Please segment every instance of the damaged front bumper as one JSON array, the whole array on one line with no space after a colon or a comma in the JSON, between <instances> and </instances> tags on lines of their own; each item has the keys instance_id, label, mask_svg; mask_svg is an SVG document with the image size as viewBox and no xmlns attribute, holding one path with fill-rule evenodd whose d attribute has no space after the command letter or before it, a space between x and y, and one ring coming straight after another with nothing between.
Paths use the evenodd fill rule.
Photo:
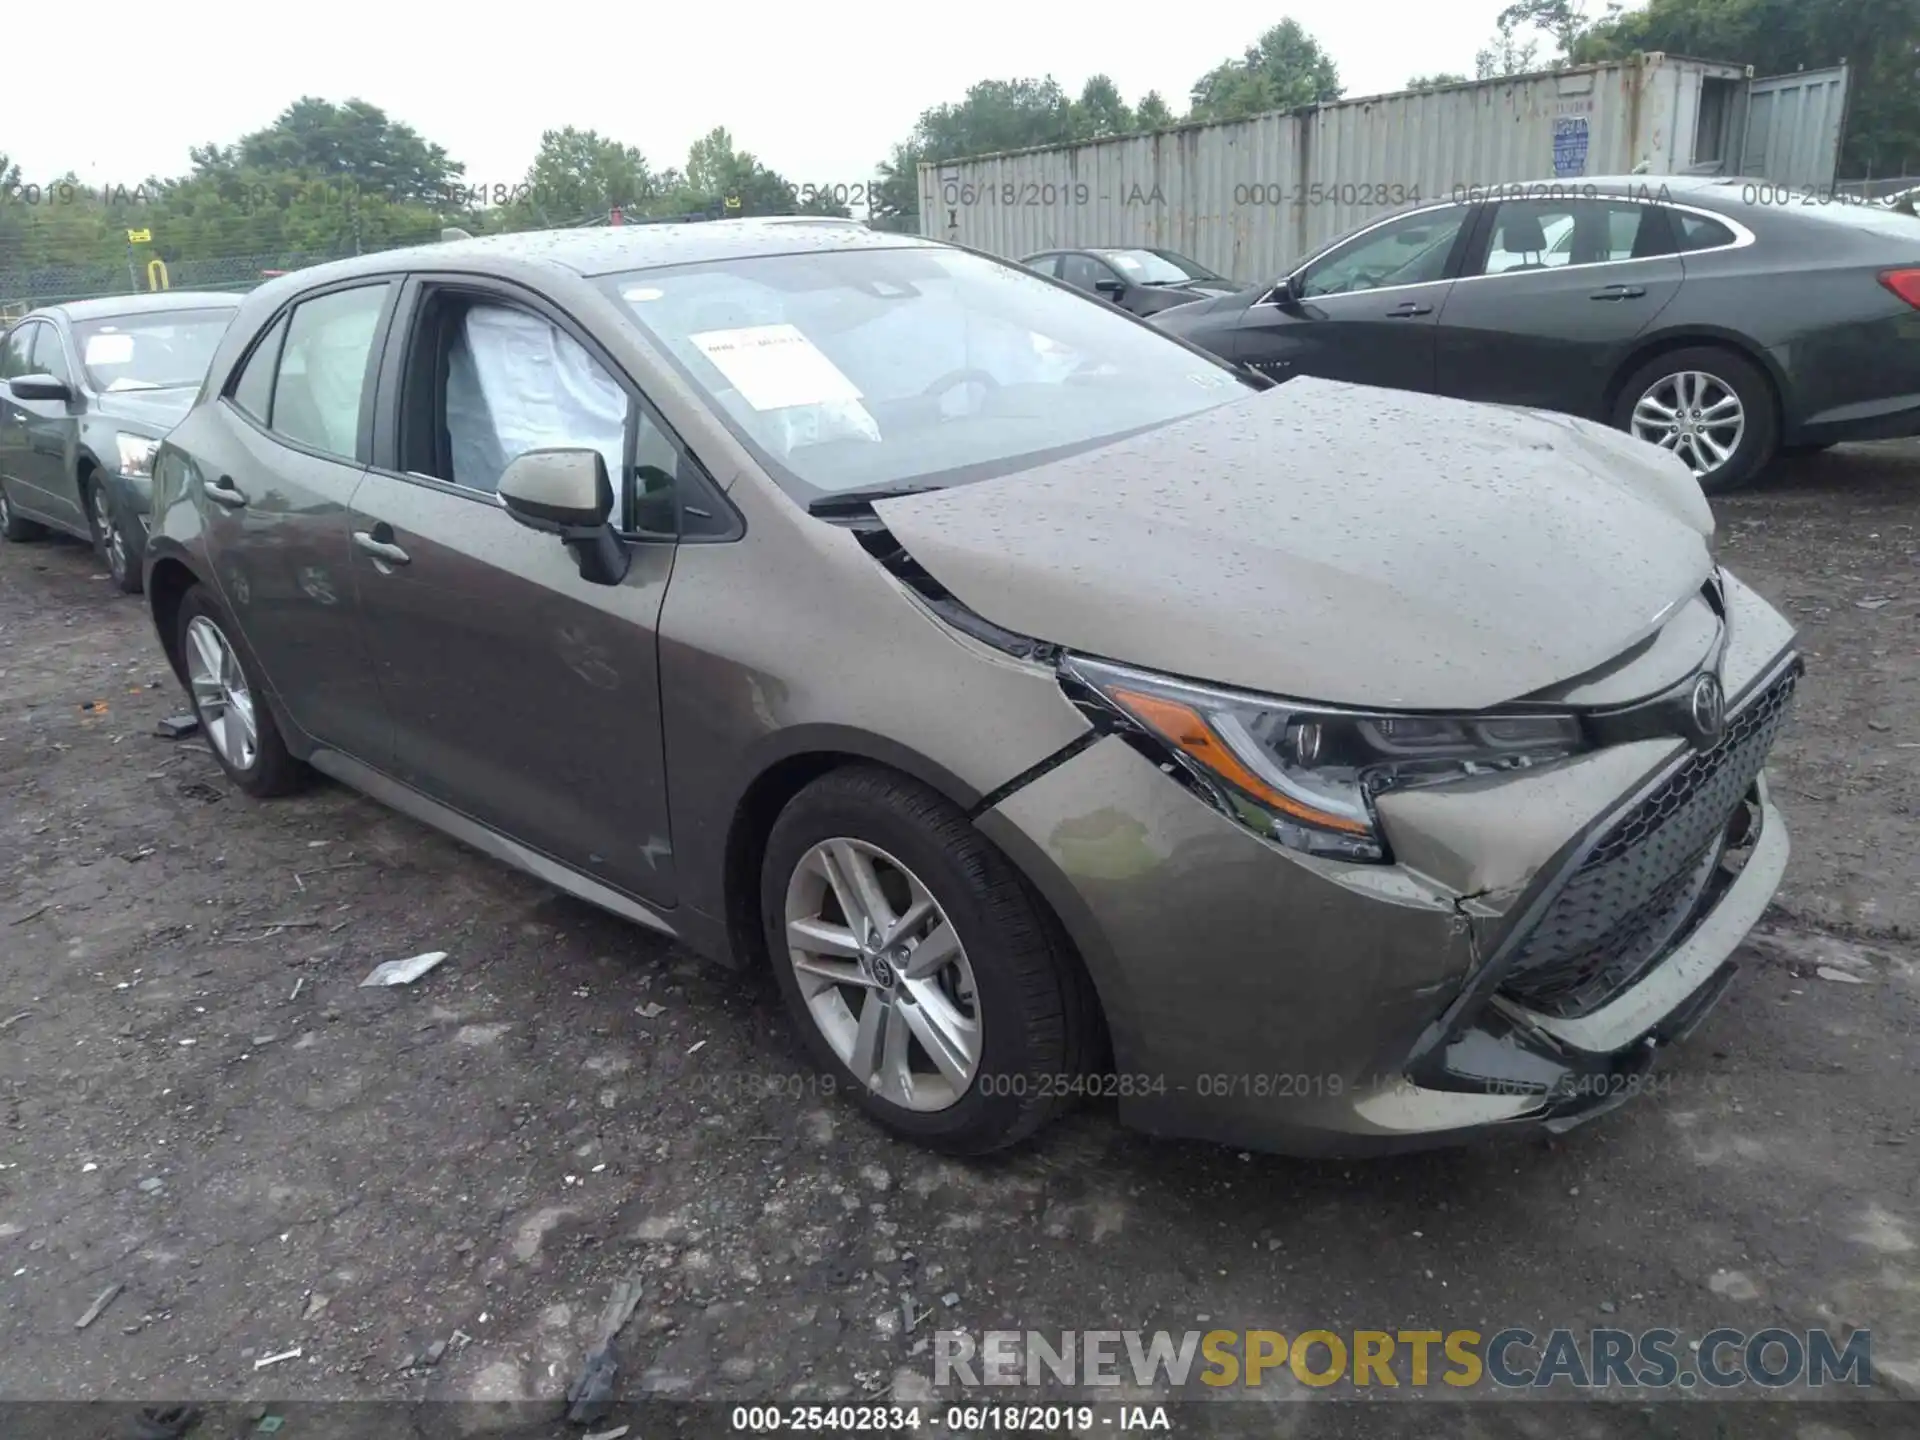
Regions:
<instances>
[{"instance_id":1,"label":"damaged front bumper","mask_svg":"<svg viewBox=\"0 0 1920 1440\"><path fill-rule=\"evenodd\" d=\"M1615 747L1554 771L1410 797L1388 823L1400 864L1352 864L1279 851L1208 807L1118 735L1099 740L1001 801L977 823L1018 862L1068 926L1098 987L1114 1041L1112 1092L1126 1121L1149 1131L1295 1153L1367 1153L1447 1144L1492 1129L1566 1129L1634 1097L1659 1052L1687 1035L1725 991L1734 971L1732 955L1777 888L1789 854L1786 828L1769 800L1762 765L1786 715L1801 662L1789 649L1763 664L1735 655L1744 676L1722 741L1705 752L1653 741Z\"/></svg>"}]
</instances>

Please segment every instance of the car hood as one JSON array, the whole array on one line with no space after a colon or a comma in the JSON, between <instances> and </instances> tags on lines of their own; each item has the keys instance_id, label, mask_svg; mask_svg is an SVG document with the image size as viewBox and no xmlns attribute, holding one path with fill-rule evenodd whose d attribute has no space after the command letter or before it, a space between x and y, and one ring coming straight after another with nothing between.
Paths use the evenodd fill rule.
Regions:
<instances>
[{"instance_id":1,"label":"car hood","mask_svg":"<svg viewBox=\"0 0 1920 1440\"><path fill-rule=\"evenodd\" d=\"M132 390L101 393L96 396L91 408L99 416L152 433L156 437L163 436L182 420L191 408L198 391L197 385L153 390Z\"/></svg>"},{"instance_id":2,"label":"car hood","mask_svg":"<svg viewBox=\"0 0 1920 1440\"><path fill-rule=\"evenodd\" d=\"M964 604L998 626L1087 653L1183 676L1301 699L1361 706L1462 709L1498 704L1598 668L1655 631L1711 574L1712 515L1693 477L1675 457L1599 425L1560 415L1303 378L1111 445L1013 475L876 503L881 521L929 574Z\"/></svg>"}]
</instances>

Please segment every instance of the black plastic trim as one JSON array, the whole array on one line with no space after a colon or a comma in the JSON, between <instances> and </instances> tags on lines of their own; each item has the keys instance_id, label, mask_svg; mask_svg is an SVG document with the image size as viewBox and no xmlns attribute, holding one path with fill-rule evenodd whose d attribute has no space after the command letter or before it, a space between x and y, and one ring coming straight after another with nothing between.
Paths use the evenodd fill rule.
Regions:
<instances>
[{"instance_id":1,"label":"black plastic trim","mask_svg":"<svg viewBox=\"0 0 1920 1440\"><path fill-rule=\"evenodd\" d=\"M1689 751L1663 762L1615 804L1585 826L1562 848L1557 859L1544 866L1521 902L1518 918L1511 924L1493 954L1471 975L1451 1004L1427 1029L1409 1054L1404 1071L1421 1083L1447 1089L1445 1053L1479 1022L1521 948L1571 878L1619 820L1671 778L1692 757ZM1728 713L1731 718L1790 673L1804 673L1804 659L1791 643L1744 688ZM1533 1032L1543 1043L1562 1049L1542 1032Z\"/></svg>"}]
</instances>

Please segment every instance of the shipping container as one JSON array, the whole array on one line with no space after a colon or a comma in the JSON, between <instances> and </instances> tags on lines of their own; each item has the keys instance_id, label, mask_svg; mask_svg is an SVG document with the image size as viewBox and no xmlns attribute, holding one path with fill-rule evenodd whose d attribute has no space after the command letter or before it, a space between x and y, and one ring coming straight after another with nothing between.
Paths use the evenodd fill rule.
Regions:
<instances>
[{"instance_id":1,"label":"shipping container","mask_svg":"<svg viewBox=\"0 0 1920 1440\"><path fill-rule=\"evenodd\" d=\"M1844 123L1847 67L1755 80L1750 67L1647 52L1622 61L1366 98L1116 139L920 165L921 232L1014 259L1052 248L1121 246L1168 248L1246 283L1272 278L1369 218L1412 201L1462 196L1487 185L1633 174L1743 174L1800 187L1831 188Z\"/></svg>"}]
</instances>

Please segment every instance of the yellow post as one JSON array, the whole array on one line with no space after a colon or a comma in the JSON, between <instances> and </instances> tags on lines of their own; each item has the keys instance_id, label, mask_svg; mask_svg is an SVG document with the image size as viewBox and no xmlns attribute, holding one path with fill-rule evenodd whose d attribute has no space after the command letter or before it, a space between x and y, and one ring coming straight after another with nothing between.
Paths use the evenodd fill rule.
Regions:
<instances>
[{"instance_id":1,"label":"yellow post","mask_svg":"<svg viewBox=\"0 0 1920 1440\"><path fill-rule=\"evenodd\" d=\"M161 258L155 257L148 262L147 271L150 291L169 289L170 283L165 263Z\"/></svg>"}]
</instances>

